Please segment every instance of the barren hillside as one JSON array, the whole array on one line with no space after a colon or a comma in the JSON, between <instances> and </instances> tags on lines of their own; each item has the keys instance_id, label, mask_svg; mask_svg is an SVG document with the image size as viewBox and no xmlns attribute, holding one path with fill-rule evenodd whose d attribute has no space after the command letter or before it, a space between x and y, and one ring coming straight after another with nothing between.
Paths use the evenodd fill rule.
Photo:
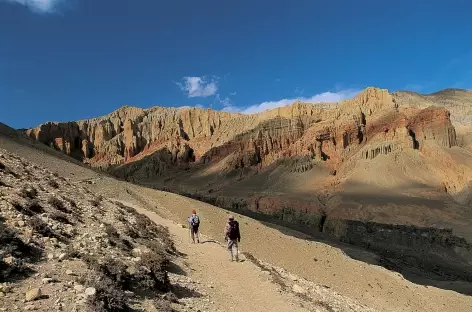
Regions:
<instances>
[{"instance_id":1,"label":"barren hillside","mask_svg":"<svg viewBox=\"0 0 472 312\"><path fill-rule=\"evenodd\" d=\"M24 159L0 149L0 310L5 311L21 310L60 311L127 311L131 309L170 311L172 303L158 294L172 294L168 274L169 261L176 250L167 229L152 222L149 218L118 202L111 201L91 191L83 184L75 183ZM156 295L147 298L141 294L146 291L152 291Z\"/></svg>"},{"instance_id":2,"label":"barren hillside","mask_svg":"<svg viewBox=\"0 0 472 312\"><path fill-rule=\"evenodd\" d=\"M469 311L472 307L471 297L463 294L472 294L471 283L428 274L406 267L392 259L355 247L320 238L322 242L313 240L307 235L278 226L236 214L241 223L243 236L242 250L247 256L244 263L229 267L225 252L216 242L221 241L221 233L228 211L220 208L177 195L142 187L114 179L86 168L63 158L43 145L23 138L0 135L0 146L25 158L24 163L30 161L46 167L69 180L71 184L85 186L104 196L105 201L113 203L119 201L130 207L135 207L159 223L167 225L176 245L177 250L185 253L184 258L176 258L174 262L182 268L178 274L168 273L172 284L192 290L180 294L177 306L180 310L224 311L367 311L371 308L380 311ZM205 243L198 246L188 244L186 230L178 224L183 222L191 209L197 209L203 221L202 228ZM40 281L39 277L34 276L25 283L36 285ZM176 221L176 225L150 212L151 211ZM21 300L14 304L21 308L23 304ZM229 278L228 274L239 278ZM8 292L7 296L17 296ZM403 272L398 274L389 270ZM41 303L34 301L35 306Z\"/></svg>"}]
</instances>

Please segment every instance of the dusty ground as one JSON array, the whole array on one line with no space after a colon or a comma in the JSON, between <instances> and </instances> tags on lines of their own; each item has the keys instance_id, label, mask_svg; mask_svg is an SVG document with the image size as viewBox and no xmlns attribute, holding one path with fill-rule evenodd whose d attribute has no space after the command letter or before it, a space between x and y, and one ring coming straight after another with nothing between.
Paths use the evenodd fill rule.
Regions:
<instances>
[{"instance_id":1,"label":"dusty ground","mask_svg":"<svg viewBox=\"0 0 472 312\"><path fill-rule=\"evenodd\" d=\"M84 185L64 178L57 174L0 149L0 311L20 310L57 311L112 311L147 310L150 306L167 307L170 312L170 302L161 296L169 296L171 291L166 268L175 250L167 230L131 208L109 200L91 191ZM150 291L151 296L142 294Z\"/></svg>"},{"instance_id":2,"label":"dusty ground","mask_svg":"<svg viewBox=\"0 0 472 312\"><path fill-rule=\"evenodd\" d=\"M280 227L271 226L243 216L238 216L242 229L242 251L250 253L257 259L285 269L293 274L305 279L317 287L326 288L342 295L345 300L351 300L380 311L472 311L472 298L454 291L415 284L398 274L362 261L352 260L345 248L334 247L327 244L308 240L306 236ZM183 224L192 208L196 208L202 219L202 233L209 238L222 241L222 230L228 212L216 207L172 194L147 189L100 175L90 170L56 158L4 137L0 137L0 146L41 164L62 175L78 181L90 181L92 189L110 198L115 198L157 213L167 219ZM209 243L196 246L184 246L187 233L185 229L177 230L173 226L169 226L180 248L188 254L188 274L197 280L224 271L217 264L224 264L226 253L220 246ZM237 284L239 288L266 287L267 293L276 293L279 286L259 277L257 271L247 262L235 264L243 271L239 272L241 276L251 276L256 282L254 287L246 279ZM226 292L218 294L221 289L231 289L234 294L235 290L231 284L227 285L225 278L218 287L208 290L210 298L213 290L215 298L219 298L216 307L230 307L233 302L243 304L245 300L229 297ZM470 283L444 282L440 287L470 289ZM290 312L297 306L288 305ZM365 252L364 257L375 257ZM232 263L227 263L226 268L231 268ZM301 301L287 300L296 304ZM265 306L265 311L272 306ZM356 251L359 255L363 251ZM209 284L205 279L204 284Z\"/></svg>"},{"instance_id":3,"label":"dusty ground","mask_svg":"<svg viewBox=\"0 0 472 312\"><path fill-rule=\"evenodd\" d=\"M240 262L231 262L223 246L206 235L202 236L200 244L190 244L188 229L179 224L161 217L144 209L136 207L139 212L148 216L157 223L168 227L179 251L187 255L175 262L184 270L180 273L198 284L207 297L206 302L211 302L203 309L207 311L318 311L374 311L368 307L357 304L352 300L338 294L326 287L317 285L266 263L261 262L250 255L241 254ZM171 280L182 284L182 277L177 274L171 274Z\"/></svg>"}]
</instances>

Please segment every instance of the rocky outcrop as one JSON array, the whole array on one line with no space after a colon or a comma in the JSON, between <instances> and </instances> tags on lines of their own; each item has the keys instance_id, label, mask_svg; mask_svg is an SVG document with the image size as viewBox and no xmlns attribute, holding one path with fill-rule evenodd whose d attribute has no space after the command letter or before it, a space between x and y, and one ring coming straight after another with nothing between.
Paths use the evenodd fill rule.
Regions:
<instances>
[{"instance_id":1,"label":"rocky outcrop","mask_svg":"<svg viewBox=\"0 0 472 312\"><path fill-rule=\"evenodd\" d=\"M451 147L457 145L456 135L455 130L450 120L450 114L446 109L442 108L429 107L421 111L410 119L407 127L416 140L420 147L429 141L433 141L438 144L445 147Z\"/></svg>"},{"instance_id":2,"label":"rocky outcrop","mask_svg":"<svg viewBox=\"0 0 472 312\"><path fill-rule=\"evenodd\" d=\"M329 160L334 166L364 145L378 140L386 142L384 147L371 147L370 157L391 151L396 142L390 142L394 136L387 132L399 133L406 146L410 145L414 148L426 142L433 142L449 147L456 145L455 131L450 122L448 112L443 109L429 108L422 110L409 110L398 113L399 107L387 90L368 88L353 99L335 104L316 105L297 102L293 105L250 116L198 109L153 108L146 110L130 107L124 107L102 118L66 123L47 123L26 132L29 136L79 159L85 159L89 164L114 165L128 163L166 147L174 154L187 153L186 160L207 164L226 159L228 170L254 166L264 167L281 158L307 155L319 161ZM405 127L410 135L405 135ZM171 158L175 164L175 155ZM182 151L179 146L186 146Z\"/></svg>"},{"instance_id":3,"label":"rocky outcrop","mask_svg":"<svg viewBox=\"0 0 472 312\"><path fill-rule=\"evenodd\" d=\"M419 94L414 92L402 91L392 93L395 102L402 106L406 106L422 108L426 108L432 106L443 107L451 113L451 119L454 126L472 126L472 90L454 89L445 89L443 90L429 94Z\"/></svg>"},{"instance_id":4,"label":"rocky outcrop","mask_svg":"<svg viewBox=\"0 0 472 312\"><path fill-rule=\"evenodd\" d=\"M78 125L74 122L62 123L54 123L48 122L34 129L27 130L27 135L39 141L40 142L50 146L72 156L76 156L82 149L82 139Z\"/></svg>"}]
</instances>

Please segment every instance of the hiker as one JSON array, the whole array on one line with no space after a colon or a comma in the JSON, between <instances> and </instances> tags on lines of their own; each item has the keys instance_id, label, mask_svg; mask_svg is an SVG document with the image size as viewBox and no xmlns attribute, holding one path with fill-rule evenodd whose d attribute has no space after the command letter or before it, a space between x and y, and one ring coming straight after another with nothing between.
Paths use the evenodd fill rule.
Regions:
<instances>
[{"instance_id":1,"label":"hiker","mask_svg":"<svg viewBox=\"0 0 472 312\"><path fill-rule=\"evenodd\" d=\"M192 214L189 218L188 216L189 229L193 243L195 243L195 237L197 241L198 244L199 242L199 236L198 231L200 223L200 221L198 215L196 214L196 210L192 210Z\"/></svg>"},{"instance_id":2,"label":"hiker","mask_svg":"<svg viewBox=\"0 0 472 312\"><path fill-rule=\"evenodd\" d=\"M227 246L231 261L234 261L234 257L237 261L239 261L239 257L238 242L240 242L240 235L239 224L238 222L234 220L234 216L230 215L228 219L228 221L225 227L225 241L227 242ZM235 253L233 253L233 249L235 249Z\"/></svg>"}]
</instances>

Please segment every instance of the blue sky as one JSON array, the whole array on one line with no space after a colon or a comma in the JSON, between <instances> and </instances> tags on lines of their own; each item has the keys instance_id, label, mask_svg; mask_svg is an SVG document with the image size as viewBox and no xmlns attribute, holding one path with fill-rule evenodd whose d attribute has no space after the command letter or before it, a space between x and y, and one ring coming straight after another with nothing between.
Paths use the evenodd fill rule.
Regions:
<instances>
[{"instance_id":1,"label":"blue sky","mask_svg":"<svg viewBox=\"0 0 472 312\"><path fill-rule=\"evenodd\" d=\"M178 0L170 1L144 0L0 0L0 121L17 128L33 126L46 121L62 121L82 119L106 114L125 104L146 108L156 105L167 106L196 106L250 113L287 104L298 98L314 102L338 100L354 95L357 91L368 86L375 86L391 90L408 89L426 93L449 87L472 88L472 1L463 0L424 1L414 0L341 0L319 1L315 0L269 1Z\"/></svg>"}]
</instances>

